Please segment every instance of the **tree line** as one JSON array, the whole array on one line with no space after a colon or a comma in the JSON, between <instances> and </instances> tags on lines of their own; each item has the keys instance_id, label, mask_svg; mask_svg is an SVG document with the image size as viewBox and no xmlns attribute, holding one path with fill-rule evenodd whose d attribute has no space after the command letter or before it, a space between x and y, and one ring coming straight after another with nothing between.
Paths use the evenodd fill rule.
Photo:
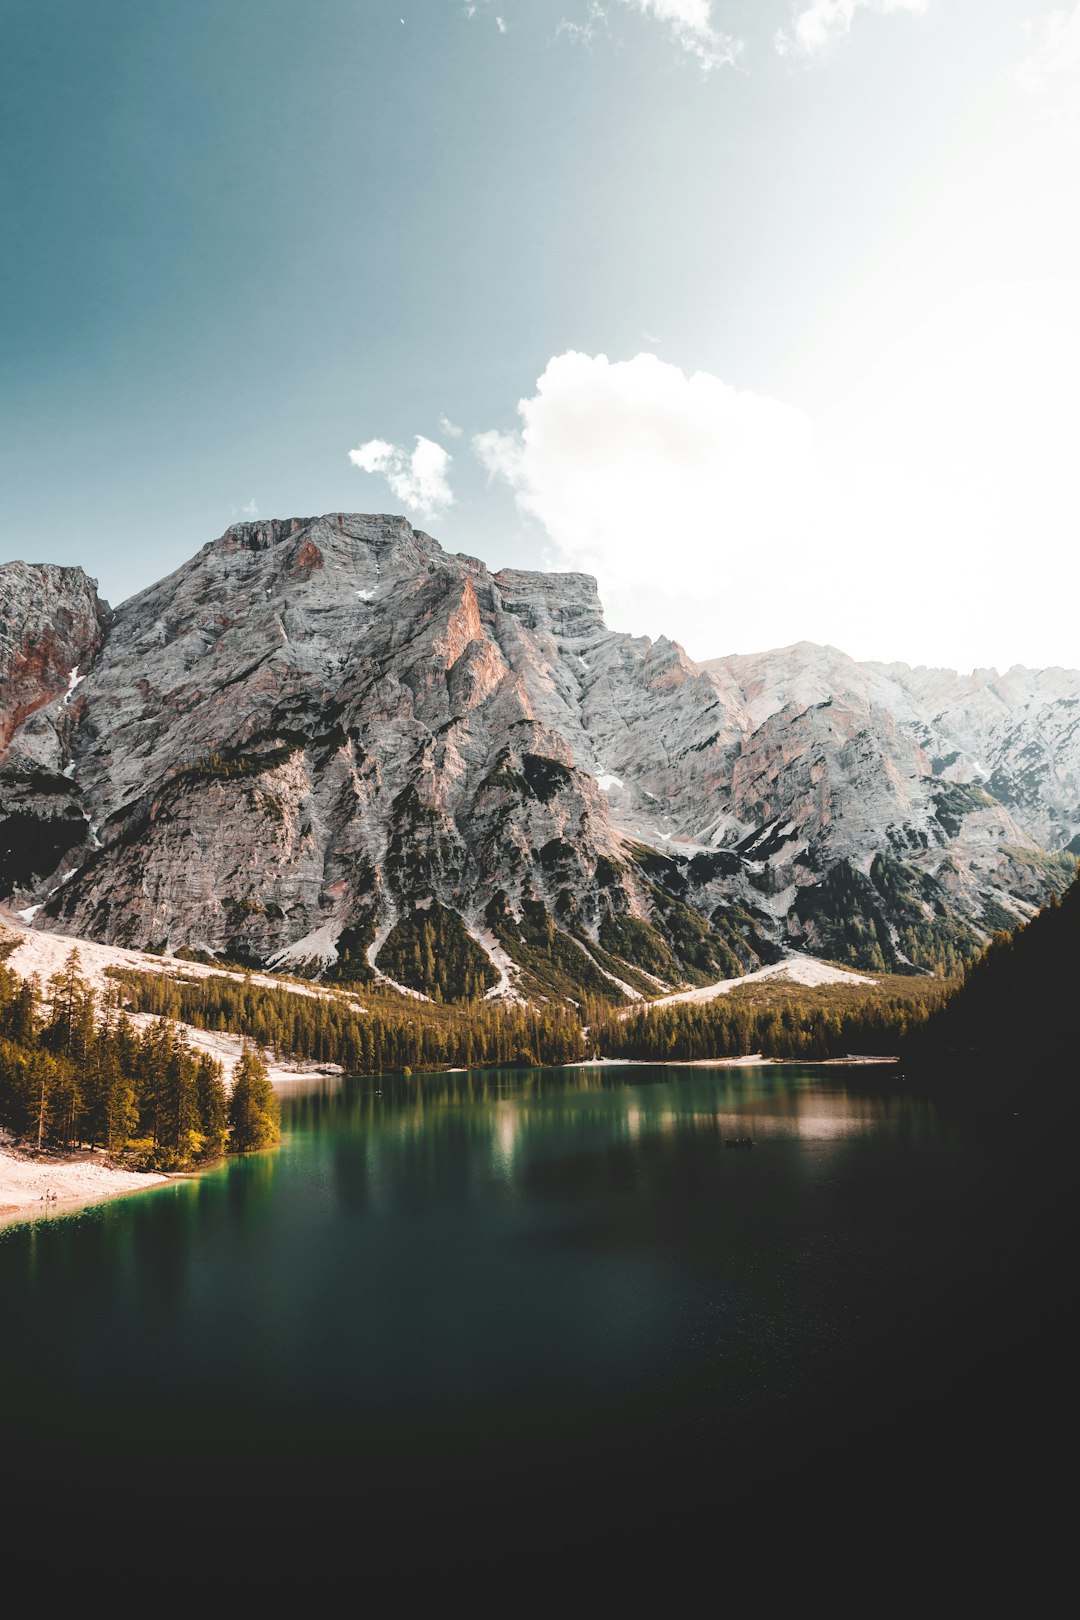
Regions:
<instances>
[{"instance_id":1,"label":"tree line","mask_svg":"<svg viewBox=\"0 0 1080 1620\"><path fill-rule=\"evenodd\" d=\"M853 1055L892 1056L947 998L949 989L938 981L908 980L896 991L875 990L852 996L851 990L818 990L813 998L802 996L793 987L777 986L764 993L746 994L737 989L708 1003L680 1003L623 1014L604 1012L591 1032L596 1050L607 1056L643 1061L675 1062L739 1057L754 1054L776 1059L816 1061Z\"/></svg>"},{"instance_id":2,"label":"tree line","mask_svg":"<svg viewBox=\"0 0 1080 1620\"><path fill-rule=\"evenodd\" d=\"M660 1062L743 1056L758 1052L767 1057L814 1060L851 1054L892 1055L948 997L949 987L930 979L892 979L890 988L824 987L808 997L793 986L746 987L706 1004L685 1003L621 1013L599 998L587 998L577 1007L554 1001L539 1005L476 1005L466 1008L413 1004L367 992L362 1005L349 994L314 995L217 975L189 979L117 968L113 974L132 1008L206 1029L240 1034L280 1056L365 1074L467 1068L557 1065L601 1056Z\"/></svg>"},{"instance_id":3,"label":"tree line","mask_svg":"<svg viewBox=\"0 0 1080 1620\"><path fill-rule=\"evenodd\" d=\"M239 1034L280 1056L323 1065L337 1064L348 1073L371 1074L464 1067L560 1065L586 1056L585 1036L578 1009L559 1003L519 1005L474 1004L463 1008L409 1002L365 991L363 1005L347 993L310 994L219 975L190 978L114 968L113 977L131 1009L179 1021L197 1028Z\"/></svg>"},{"instance_id":4,"label":"tree line","mask_svg":"<svg viewBox=\"0 0 1080 1620\"><path fill-rule=\"evenodd\" d=\"M121 1004L120 990L99 996L82 975L79 955L75 949L42 991L38 979L21 980L0 961L0 1122L18 1138L44 1148L94 1147L144 1168L177 1170L218 1158L224 1152L241 1152L272 1145L279 1139L280 1109L260 1053L246 1048L235 1067L231 1091L226 1089L223 1065L191 1047L186 1030L167 1014L138 1029Z\"/></svg>"},{"instance_id":5,"label":"tree line","mask_svg":"<svg viewBox=\"0 0 1080 1620\"><path fill-rule=\"evenodd\" d=\"M1020 930L996 934L988 949L953 981L894 978L867 991L828 985L807 996L794 986L745 986L706 1004L688 1003L618 1012L599 997L524 1005L407 1005L383 992L310 994L220 974L195 979L113 969L113 989L98 997L82 975L77 950L41 990L37 980L22 981L0 962L0 1124L40 1146L99 1146L149 1167L178 1168L278 1140L279 1109L259 1051L361 1074L495 1067L556 1066L602 1055L640 1061L676 1062L750 1055L812 1061L851 1055L900 1055L906 1065L1006 1071L1020 1062L1067 1063L1074 1041L1071 993L1080 952L1080 882ZM238 1062L230 1095L219 1063L191 1047L185 1026L238 1034L251 1044ZM137 1028L128 1013L152 1014L153 1022Z\"/></svg>"}]
</instances>

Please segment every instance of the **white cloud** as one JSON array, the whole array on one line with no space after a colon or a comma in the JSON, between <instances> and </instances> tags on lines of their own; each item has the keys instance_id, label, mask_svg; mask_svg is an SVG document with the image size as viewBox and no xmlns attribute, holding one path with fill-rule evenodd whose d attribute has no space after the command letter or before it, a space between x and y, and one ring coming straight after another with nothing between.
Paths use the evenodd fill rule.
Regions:
<instances>
[{"instance_id":1,"label":"white cloud","mask_svg":"<svg viewBox=\"0 0 1080 1620\"><path fill-rule=\"evenodd\" d=\"M1032 48L1017 70L1016 79L1021 90L1038 99L1049 123L1075 128L1080 120L1080 2L1070 11L1063 9L1052 11L1038 29L1030 30Z\"/></svg>"},{"instance_id":2,"label":"white cloud","mask_svg":"<svg viewBox=\"0 0 1080 1620\"><path fill-rule=\"evenodd\" d=\"M378 439L370 440L348 453L351 462L365 472L382 475L393 493L410 510L425 518L434 518L455 502L447 477L452 458L446 449L419 434L412 452Z\"/></svg>"},{"instance_id":3,"label":"white cloud","mask_svg":"<svg viewBox=\"0 0 1080 1620\"><path fill-rule=\"evenodd\" d=\"M697 596L701 602L753 586L761 563L753 556L795 530L812 468L811 427L800 410L732 387L706 372L689 375L645 352L623 363L570 351L550 360L533 397L519 401L520 429L511 433L492 431L475 436L472 449L491 476L511 485L520 511L539 520L554 545L553 563L598 574L612 610L632 613L637 623L658 594Z\"/></svg>"},{"instance_id":4,"label":"white cloud","mask_svg":"<svg viewBox=\"0 0 1080 1620\"><path fill-rule=\"evenodd\" d=\"M791 405L735 388L707 372L690 375L646 352L622 363L571 352L550 359L531 396L519 401L517 429L477 434L472 448L492 479L510 486L520 512L541 524L550 545L545 565L596 573L611 625L638 633L673 635L699 658L810 639L836 644L858 657L971 666L1079 662L1074 603L1080 595L1080 540L1076 528L1073 466L1080 435L1080 286L1065 281L975 287L902 336L840 408L817 424Z\"/></svg>"},{"instance_id":5,"label":"white cloud","mask_svg":"<svg viewBox=\"0 0 1080 1620\"><path fill-rule=\"evenodd\" d=\"M462 428L453 422L444 413L439 416L439 427L441 432L448 436L456 438L461 437L463 432Z\"/></svg>"},{"instance_id":6,"label":"white cloud","mask_svg":"<svg viewBox=\"0 0 1080 1620\"><path fill-rule=\"evenodd\" d=\"M775 48L782 56L797 55L812 56L824 51L836 38L849 32L857 11L870 11L885 15L903 11L922 15L927 9L929 0L806 0L796 8L789 31L781 28L774 37Z\"/></svg>"},{"instance_id":7,"label":"white cloud","mask_svg":"<svg viewBox=\"0 0 1080 1620\"><path fill-rule=\"evenodd\" d=\"M258 516L258 507L253 497L245 504L240 509L243 514L249 517L254 518Z\"/></svg>"},{"instance_id":8,"label":"white cloud","mask_svg":"<svg viewBox=\"0 0 1080 1620\"><path fill-rule=\"evenodd\" d=\"M623 4L664 24L675 43L682 49L696 58L704 70L735 63L741 53L742 42L715 29L712 24L711 0L620 0Z\"/></svg>"}]
</instances>

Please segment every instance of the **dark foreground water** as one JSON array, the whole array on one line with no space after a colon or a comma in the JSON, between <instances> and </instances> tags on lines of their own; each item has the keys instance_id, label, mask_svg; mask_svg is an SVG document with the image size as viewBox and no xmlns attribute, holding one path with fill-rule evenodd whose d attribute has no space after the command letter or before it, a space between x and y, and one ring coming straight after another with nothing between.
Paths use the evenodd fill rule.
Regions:
<instances>
[{"instance_id":1,"label":"dark foreground water","mask_svg":"<svg viewBox=\"0 0 1080 1620\"><path fill-rule=\"evenodd\" d=\"M869 1538L904 1565L931 1541L954 1546L1016 1520L1037 1486L1058 1356L1054 1299L1058 1205L1048 1201L1029 1119L915 1097L891 1070L570 1070L329 1082L285 1100L283 1148L146 1195L0 1233L4 1477L9 1551L37 1541L62 1552L76 1533L123 1564L138 1550L174 1548L184 1568L227 1534L258 1545L270 1562L390 1559L400 1572L542 1568L577 1555L595 1565L760 1559L762 1539L782 1566L802 1526L824 1558L850 1561ZM752 1133L752 1152L725 1145Z\"/></svg>"}]
</instances>

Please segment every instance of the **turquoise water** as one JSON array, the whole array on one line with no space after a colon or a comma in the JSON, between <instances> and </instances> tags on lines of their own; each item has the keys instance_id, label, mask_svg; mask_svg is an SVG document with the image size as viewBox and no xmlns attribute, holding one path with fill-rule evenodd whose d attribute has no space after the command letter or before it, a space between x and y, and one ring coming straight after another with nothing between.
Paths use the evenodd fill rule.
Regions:
<instances>
[{"instance_id":1,"label":"turquoise water","mask_svg":"<svg viewBox=\"0 0 1080 1620\"><path fill-rule=\"evenodd\" d=\"M481 1558L476 1516L499 1538L589 1512L619 1524L647 1497L654 1512L723 1513L753 1489L850 1491L852 1473L891 1455L895 1474L912 1464L908 1441L947 1412L960 1422L1012 1352L996 1313L1001 1279L1015 1274L1032 1206L998 1137L916 1095L892 1071L781 1068L552 1070L321 1082L285 1097L283 1146L161 1190L0 1233L1 1375L9 1392L8 1459L37 1478L53 1476L73 1446L95 1459L95 1481L141 1511L130 1473L140 1458L159 1462L153 1496L285 1512L295 1535L357 1515L387 1546L412 1533L415 1514L462 1559ZM757 1147L733 1152L726 1141L750 1133Z\"/></svg>"}]
</instances>

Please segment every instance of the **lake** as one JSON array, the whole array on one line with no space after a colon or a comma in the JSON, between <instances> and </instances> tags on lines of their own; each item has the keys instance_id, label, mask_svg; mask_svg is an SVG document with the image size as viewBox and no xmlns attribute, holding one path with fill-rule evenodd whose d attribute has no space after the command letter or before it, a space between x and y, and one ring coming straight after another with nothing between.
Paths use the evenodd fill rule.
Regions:
<instances>
[{"instance_id":1,"label":"lake","mask_svg":"<svg viewBox=\"0 0 1080 1620\"><path fill-rule=\"evenodd\" d=\"M894 1070L780 1067L707 1070L630 1067L327 1080L285 1096L282 1149L79 1214L0 1231L5 1476L16 1482L24 1533L41 1532L43 1501L79 1502L78 1525L132 1524L131 1545L177 1535L179 1522L247 1524L298 1547L356 1537L386 1552L422 1546L448 1568L494 1568L523 1550L662 1549L671 1535L733 1547L738 1525L829 1515L838 1533L933 1534L940 1515L1002 1502L1025 1455L1026 1415L1043 1412L1031 1343L1053 1323L1046 1304L1049 1205L1018 1141L1029 1120L916 1095ZM726 1145L749 1134L753 1150Z\"/></svg>"}]
</instances>

